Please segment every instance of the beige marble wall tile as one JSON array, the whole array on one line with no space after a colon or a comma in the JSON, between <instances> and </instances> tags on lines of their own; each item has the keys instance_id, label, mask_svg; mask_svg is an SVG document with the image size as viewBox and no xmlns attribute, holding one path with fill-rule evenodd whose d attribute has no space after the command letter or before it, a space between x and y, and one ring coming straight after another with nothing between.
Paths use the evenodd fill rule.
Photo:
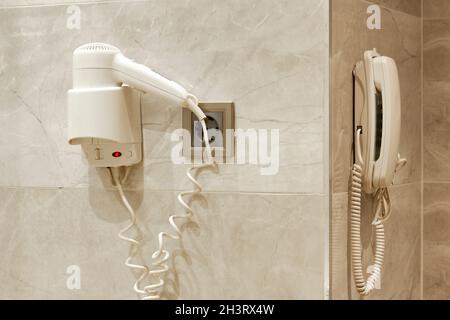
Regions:
<instances>
[{"instance_id":1,"label":"beige marble wall tile","mask_svg":"<svg viewBox=\"0 0 450 320\"><path fill-rule=\"evenodd\" d=\"M73 49L86 42L101 41L116 45L132 58L179 82L202 100L217 101L234 101L236 108L236 126L243 129L251 128L280 129L280 169L278 175L261 177L259 166L222 166L220 179L204 179L207 190L225 191L327 193L328 151L328 0L286 1L216 1L198 0L187 2L168 0L162 6L160 1L83 5L81 30L67 30L65 6L58 6L6 9L0 11L0 88L0 117L1 137L0 162L1 186L35 186L58 187L88 186L97 176L92 177L78 146L68 146L66 139L66 92L71 86L71 58ZM144 98L145 139L145 165L130 178L135 184L156 190L177 190L183 187L185 167L174 166L170 160L171 143L170 133L181 126L181 109L153 109L149 97Z\"/></svg>"},{"instance_id":2,"label":"beige marble wall tile","mask_svg":"<svg viewBox=\"0 0 450 320\"><path fill-rule=\"evenodd\" d=\"M424 167L425 181L431 182L436 181L440 181L444 182L450 180L450 175L448 171L450 167L449 163L450 159L449 149L450 145L448 139L450 135L449 124L449 109L446 101L439 107L430 107L430 105L425 105L426 109L424 115ZM442 97L447 96L446 89L438 84L433 84L429 91L424 94L428 96L439 91L438 95ZM443 89L444 90L439 90L438 86Z\"/></svg>"},{"instance_id":3,"label":"beige marble wall tile","mask_svg":"<svg viewBox=\"0 0 450 320\"><path fill-rule=\"evenodd\" d=\"M450 20L425 20L424 23L424 179L429 182L436 181L450 181L450 175L449 170L450 166L449 139L450 133L448 129L449 125L449 106L450 90L449 92L450 77L448 72L450 72L450 53L447 43L450 38Z\"/></svg>"},{"instance_id":4,"label":"beige marble wall tile","mask_svg":"<svg viewBox=\"0 0 450 320\"><path fill-rule=\"evenodd\" d=\"M423 14L425 19L428 18L446 18L450 17L450 6L448 1L446 0L423 0L423 8L424 12Z\"/></svg>"},{"instance_id":5,"label":"beige marble wall tile","mask_svg":"<svg viewBox=\"0 0 450 320\"><path fill-rule=\"evenodd\" d=\"M450 63L447 62L449 49L448 50L447 42L450 37L450 33L449 29L450 21L449 19L439 19L435 20L424 20L424 79L430 81L450 81L450 75L447 73L450 69Z\"/></svg>"},{"instance_id":6,"label":"beige marble wall tile","mask_svg":"<svg viewBox=\"0 0 450 320\"><path fill-rule=\"evenodd\" d=\"M420 299L421 241L421 189L419 183L391 187L391 196L393 208L391 219L385 223L386 235L386 248L382 279L382 289L373 293L366 299L399 300ZM333 194L332 203L333 213L332 211L331 244L331 299L361 299L355 289L351 269L349 231L348 193ZM364 201L365 205L362 227L362 238L364 250L364 266L369 266L373 261L371 221L373 220L373 212L370 208L370 200L367 196Z\"/></svg>"},{"instance_id":7,"label":"beige marble wall tile","mask_svg":"<svg viewBox=\"0 0 450 320\"><path fill-rule=\"evenodd\" d=\"M352 122L353 92L352 70L357 61L362 59L364 51L375 48L384 55L390 56L396 60L399 70L402 94L402 128L400 153L408 159L408 164L400 173L396 183L401 184L421 181L421 30L421 18L383 8L382 13L382 30L367 30L366 25L366 10L368 4L360 1L346 0L332 1L332 105L331 109L332 129L332 189L334 193L347 192L352 162L352 146L353 126Z\"/></svg>"},{"instance_id":8,"label":"beige marble wall tile","mask_svg":"<svg viewBox=\"0 0 450 320\"><path fill-rule=\"evenodd\" d=\"M30 6L53 5L65 5L76 4L97 3L120 2L128 2L149 1L147 0L2 0L0 3L0 7L11 7Z\"/></svg>"},{"instance_id":9,"label":"beige marble wall tile","mask_svg":"<svg viewBox=\"0 0 450 320\"><path fill-rule=\"evenodd\" d=\"M438 299L447 300L450 296L450 282L448 281L450 273L449 263L450 261L450 233L448 232L450 225L450 199L449 197L450 185L446 183L436 184L426 182L424 192L424 299Z\"/></svg>"},{"instance_id":10,"label":"beige marble wall tile","mask_svg":"<svg viewBox=\"0 0 450 320\"><path fill-rule=\"evenodd\" d=\"M323 196L236 194L218 193L195 199L192 204L197 211L195 218L183 227L183 242L169 241L169 246L173 252L165 297L191 299L323 299L323 293L325 255L323 249L327 240L327 198ZM116 193L99 188L84 189L0 188L0 253L2 257L0 264L0 298L7 299L94 299L136 299L132 289L134 276L123 264L128 250L127 245L117 237L117 232L127 224L128 216ZM156 248L156 232L170 231L167 219L169 215L180 210L175 200L176 194L171 192L135 192L127 193L136 209L144 239L143 255L147 260ZM70 291L66 287L66 268L70 265L79 265L81 269L81 290Z\"/></svg>"},{"instance_id":11,"label":"beige marble wall tile","mask_svg":"<svg viewBox=\"0 0 450 320\"><path fill-rule=\"evenodd\" d=\"M106 170L88 167L78 147L68 146L66 139L66 92L71 86L71 62L73 49L86 42L101 41L116 45L132 58L179 82L203 100L235 102L237 128L280 129L280 172L276 176L262 177L257 166L221 166L219 176L206 172L199 178L207 191L233 191L210 193L192 204L199 210L195 220L184 228L183 243L171 242L174 254L165 297L198 299L320 299L324 297L328 257L328 55L328 1L217 1L199 0L184 2L174 0L164 1L101 1L95 4L83 4L81 30L66 30L66 6L41 5L57 2L25 0L13 3L25 7L0 9L0 175L0 253L2 257L0 264L0 298L135 299L132 289L133 275L123 264L128 248L116 235L127 222L127 213L112 190ZM170 163L170 133L181 126L181 110L156 108L149 97L143 97L144 139L145 162L133 169L127 189L138 214L145 237L144 256L149 257L154 249L157 232L168 229L167 217L178 209L174 191L191 187L185 176L186 167ZM82 290L67 291L65 269L72 264L80 265L82 272ZM242 195L239 191L255 192Z\"/></svg>"},{"instance_id":12,"label":"beige marble wall tile","mask_svg":"<svg viewBox=\"0 0 450 320\"><path fill-rule=\"evenodd\" d=\"M378 4L384 6L384 7L396 10L416 16L420 17L422 13L422 0L370 0L364 2L369 2Z\"/></svg>"}]
</instances>

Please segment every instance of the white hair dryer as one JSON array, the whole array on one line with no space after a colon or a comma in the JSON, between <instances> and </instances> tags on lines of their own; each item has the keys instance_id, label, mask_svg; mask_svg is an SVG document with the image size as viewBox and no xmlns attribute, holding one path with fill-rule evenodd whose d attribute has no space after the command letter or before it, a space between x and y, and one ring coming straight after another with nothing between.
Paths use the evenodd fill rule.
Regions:
<instances>
[{"instance_id":1,"label":"white hair dryer","mask_svg":"<svg viewBox=\"0 0 450 320\"><path fill-rule=\"evenodd\" d=\"M85 150L89 163L97 167L111 167L128 166L138 163L142 160L142 136L139 92L131 88L156 96L160 101L162 105L174 105L188 108L201 120L207 118L197 104L196 98L188 93L182 86L165 78L144 65L138 64L122 55L119 49L108 44L98 43L92 43L80 46L73 53L73 89L68 91L68 138L70 144L81 144Z\"/></svg>"},{"instance_id":2,"label":"white hair dryer","mask_svg":"<svg viewBox=\"0 0 450 320\"><path fill-rule=\"evenodd\" d=\"M146 300L159 299L164 288L165 274L169 269L167 264L170 258L170 252L165 243L165 238L176 240L181 238L181 230L174 221L180 219L189 220L194 214L194 210L183 197L197 195L202 191L201 186L192 174L193 170L215 166L209 141L205 115L199 107L197 98L189 93L180 85L163 77L145 66L135 63L121 54L119 49L107 44L94 43L81 46L74 51L73 72L73 89L68 91L68 138L70 144L82 145L90 164L96 167L107 167L124 205L130 213L130 224L119 232L119 237L130 244L131 248L125 263L127 267L140 273L133 287L134 291ZM140 97L140 91L151 94L160 102L161 106L170 105L185 107L191 110L197 117L202 125L203 136L208 163L192 166L187 172L188 179L194 184L195 189L179 193L177 200L186 212L169 216L169 222L173 229L173 233L161 232L158 236L158 249L152 256L153 262L150 267L143 263L133 261L139 249L140 241L125 234L136 225L136 215L124 192L122 185L125 181L131 165L138 163L142 160L142 139ZM157 282L145 285L144 281L149 276ZM126 167L126 174L120 178L120 167Z\"/></svg>"}]
</instances>

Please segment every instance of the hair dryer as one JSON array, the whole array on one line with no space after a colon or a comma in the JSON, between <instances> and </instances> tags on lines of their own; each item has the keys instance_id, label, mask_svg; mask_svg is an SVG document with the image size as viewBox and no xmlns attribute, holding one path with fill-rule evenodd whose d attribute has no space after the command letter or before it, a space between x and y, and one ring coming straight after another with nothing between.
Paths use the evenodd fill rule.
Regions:
<instances>
[{"instance_id":1,"label":"hair dryer","mask_svg":"<svg viewBox=\"0 0 450 320\"><path fill-rule=\"evenodd\" d=\"M142 160L142 138L139 91L154 95L162 105L172 105L189 108L201 121L207 117L198 106L198 100L178 84L169 80L145 66L134 62L123 55L118 48L108 44L98 43L84 44L75 50L73 56L73 88L68 93L68 126L69 144L82 144L90 164L99 167L113 167L136 164Z\"/></svg>"},{"instance_id":2,"label":"hair dryer","mask_svg":"<svg viewBox=\"0 0 450 320\"><path fill-rule=\"evenodd\" d=\"M202 190L201 186L194 176L192 171L215 166L209 141L205 115L199 107L197 98L189 93L180 85L167 79L145 66L136 63L122 55L119 49L107 44L94 43L81 46L73 52L73 89L68 91L68 138L70 144L81 144L91 165L98 167L108 167L124 205L130 213L130 224L119 232L119 237L130 244L131 248L125 263L126 266L140 273L132 289L146 300L159 299L165 283L165 274L169 269L168 264L170 252L165 243L166 238L176 240L181 238L181 232L175 221L181 219L189 220L194 214L194 210L184 197L198 195ZM139 91L153 95L161 104L185 107L191 110L201 122L207 158L207 163L192 166L187 172L187 176L194 185L195 189L182 192L176 197L185 212L181 214L175 214L169 217L169 222L173 229L173 233L161 232L158 236L158 249L152 256L153 262L151 268L141 262L132 262L138 252L140 244L139 240L127 235L128 231L136 226L136 215L125 194L122 185L125 181L131 165L142 161L142 138L140 96ZM142 282L149 276L158 280L154 283L143 286ZM120 170L122 166L126 166L126 173L120 178Z\"/></svg>"}]
</instances>

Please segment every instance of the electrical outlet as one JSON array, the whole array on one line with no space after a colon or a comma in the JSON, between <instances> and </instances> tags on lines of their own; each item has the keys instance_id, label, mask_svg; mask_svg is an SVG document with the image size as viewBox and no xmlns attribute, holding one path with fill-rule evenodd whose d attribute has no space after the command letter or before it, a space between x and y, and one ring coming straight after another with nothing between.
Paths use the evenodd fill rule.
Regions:
<instances>
[{"instance_id":1,"label":"electrical outlet","mask_svg":"<svg viewBox=\"0 0 450 320\"><path fill-rule=\"evenodd\" d=\"M208 132L209 143L212 148L224 148L223 134L224 130L223 117L223 112L205 112L206 117L205 122ZM194 148L198 148L203 146L204 136L203 129L200 121L194 117L192 117L191 126L191 132L194 134L191 134L191 144Z\"/></svg>"},{"instance_id":2,"label":"electrical outlet","mask_svg":"<svg viewBox=\"0 0 450 320\"><path fill-rule=\"evenodd\" d=\"M221 160L225 161L234 156L234 103L223 103L205 102L198 105L203 111L207 117L205 123L207 128L210 145L213 150L216 160ZM183 109L183 128L191 134L184 138L183 153L185 157L193 159L193 158L202 157L204 145L203 130L200 122L188 109Z\"/></svg>"}]
</instances>

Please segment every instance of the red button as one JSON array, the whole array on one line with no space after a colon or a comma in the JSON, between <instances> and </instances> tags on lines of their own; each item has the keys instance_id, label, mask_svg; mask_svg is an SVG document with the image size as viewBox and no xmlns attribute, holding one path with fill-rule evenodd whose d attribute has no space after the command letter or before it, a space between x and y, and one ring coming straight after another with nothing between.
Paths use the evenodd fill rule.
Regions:
<instances>
[{"instance_id":1,"label":"red button","mask_svg":"<svg viewBox=\"0 0 450 320\"><path fill-rule=\"evenodd\" d=\"M112 156L116 158L123 156L122 155L122 153L118 151L116 151L112 153Z\"/></svg>"}]
</instances>

